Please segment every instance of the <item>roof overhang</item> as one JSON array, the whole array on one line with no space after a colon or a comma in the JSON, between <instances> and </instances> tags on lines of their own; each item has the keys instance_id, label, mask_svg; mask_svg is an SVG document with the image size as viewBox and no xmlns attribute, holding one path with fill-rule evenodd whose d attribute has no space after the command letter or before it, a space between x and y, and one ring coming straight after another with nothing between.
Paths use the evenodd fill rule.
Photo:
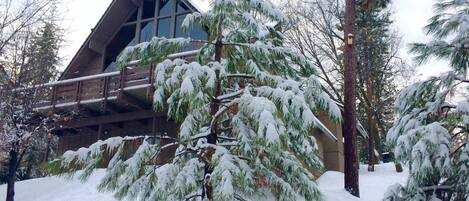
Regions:
<instances>
[{"instance_id":1,"label":"roof overhang","mask_svg":"<svg viewBox=\"0 0 469 201\"><path fill-rule=\"evenodd\" d=\"M69 72L78 71L81 66L85 65L88 60L97 54L103 54L107 43L115 32L119 29L121 25L131 13L135 11L138 7L138 6L142 4L143 0L113 0L110 5L102 16L95 27L92 29L90 34L80 48L60 77L59 80L63 80L65 75L69 73Z\"/></svg>"}]
</instances>

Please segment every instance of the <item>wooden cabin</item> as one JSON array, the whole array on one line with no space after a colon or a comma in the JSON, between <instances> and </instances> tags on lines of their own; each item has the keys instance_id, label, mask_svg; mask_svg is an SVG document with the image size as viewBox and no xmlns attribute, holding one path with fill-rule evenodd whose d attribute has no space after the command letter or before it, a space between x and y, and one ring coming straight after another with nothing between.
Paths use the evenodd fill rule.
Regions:
<instances>
[{"instance_id":1,"label":"wooden cabin","mask_svg":"<svg viewBox=\"0 0 469 201\"><path fill-rule=\"evenodd\" d=\"M162 113L156 113L152 110L153 74L155 64L147 66L140 66L130 65L122 69L117 69L115 63L116 57L127 47L149 40L154 36L171 38L189 36L196 39L206 39L207 35L201 27L196 26L188 33L181 32L181 24L185 16L189 13L197 11L197 2L185 0L113 0L111 4L74 57L58 81L43 86L50 92L48 97L36 105L37 110L44 112L74 112L74 117L61 124L54 130L59 139L57 150L59 153L88 146L98 140L116 136L138 136L149 135L159 137L158 143L168 143L171 137L176 137L178 126L175 122L170 120ZM327 169L332 170L343 171L343 151L341 126L333 123L323 115L318 116L325 123L312 133L318 139L319 153ZM194 47L189 47L186 51L172 55L173 58L181 57L188 58L194 57L197 52L193 51Z\"/></svg>"}]
</instances>

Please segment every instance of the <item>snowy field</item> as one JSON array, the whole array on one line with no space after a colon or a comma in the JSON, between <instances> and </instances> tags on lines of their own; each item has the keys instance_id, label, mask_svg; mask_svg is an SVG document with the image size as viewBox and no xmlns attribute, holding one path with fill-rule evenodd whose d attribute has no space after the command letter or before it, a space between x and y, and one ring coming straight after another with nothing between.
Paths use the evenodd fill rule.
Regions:
<instances>
[{"instance_id":1,"label":"snowy field","mask_svg":"<svg viewBox=\"0 0 469 201\"><path fill-rule=\"evenodd\" d=\"M97 170L91 177L87 183L81 183L77 180L66 180L62 178L54 177L50 177L18 182L16 185L16 201L117 201L113 197L111 193L99 193L95 188L104 174L104 170ZM380 165L376 166L376 171L372 173L367 172L366 166L361 166L360 175L360 189L362 197L359 199L350 195L342 188L343 184L343 174L338 172L327 172L319 178L318 182L321 190L325 196L325 201L380 201L387 188L387 187L395 183L405 183L407 176L407 172L396 174L393 163L388 164ZM5 198L6 185L0 185L0 200Z\"/></svg>"}]
</instances>

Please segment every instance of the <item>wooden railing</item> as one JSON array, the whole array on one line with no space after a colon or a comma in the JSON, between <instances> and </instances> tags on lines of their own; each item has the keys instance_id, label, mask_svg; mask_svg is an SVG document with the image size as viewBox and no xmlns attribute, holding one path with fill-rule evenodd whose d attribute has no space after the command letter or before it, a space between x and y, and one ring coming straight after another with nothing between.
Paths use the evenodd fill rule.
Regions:
<instances>
[{"instance_id":1,"label":"wooden railing","mask_svg":"<svg viewBox=\"0 0 469 201\"><path fill-rule=\"evenodd\" d=\"M70 106L84 104L94 102L99 102L117 98L126 90L139 89L146 88L148 97L152 93L153 87L155 65L142 66L138 66L136 61L123 68L120 71L87 76L54 82L34 87L45 91L46 94L44 100L40 100L35 106L35 108L40 109L54 108L64 106ZM170 55L169 58L191 57L195 55L198 51L189 51Z\"/></svg>"},{"instance_id":2,"label":"wooden railing","mask_svg":"<svg viewBox=\"0 0 469 201\"><path fill-rule=\"evenodd\" d=\"M76 79L66 80L63 83L59 82L52 84L49 86L40 86L41 90L47 91L46 96L43 100L38 102L35 106L35 108L54 108L58 106L78 105L83 103L96 101L94 102L104 101L109 98L116 97L126 89L139 88L146 88L150 89L153 85L152 81L154 66L150 65L151 66L140 66L126 67L118 72L109 73L92 76L81 77Z\"/></svg>"}]
</instances>

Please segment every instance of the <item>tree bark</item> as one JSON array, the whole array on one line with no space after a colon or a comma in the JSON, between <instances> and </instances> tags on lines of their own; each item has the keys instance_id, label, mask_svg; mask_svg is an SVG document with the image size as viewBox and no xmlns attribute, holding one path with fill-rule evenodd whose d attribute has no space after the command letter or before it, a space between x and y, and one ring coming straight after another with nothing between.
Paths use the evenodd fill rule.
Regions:
<instances>
[{"instance_id":1,"label":"tree bark","mask_svg":"<svg viewBox=\"0 0 469 201\"><path fill-rule=\"evenodd\" d=\"M383 130L380 131L379 124L380 123L379 119L380 117L376 114L379 114L375 111L371 111L373 112L373 131L375 135L374 136L374 144L375 150L379 151L383 151L381 149L381 144L380 139L381 141L381 136L384 130L384 128L383 126ZM372 109L376 110L379 104L380 104L379 97L375 95L373 95L373 104L374 108ZM377 163L379 160L379 156L377 156ZM377 92L373 91L373 94L377 94L375 93ZM372 77L374 81L376 79ZM374 90L376 88L372 89Z\"/></svg>"},{"instance_id":2,"label":"tree bark","mask_svg":"<svg viewBox=\"0 0 469 201\"><path fill-rule=\"evenodd\" d=\"M356 136L357 134L356 123L356 71L357 61L354 44L348 44L348 38L351 33L352 38L355 34L355 0L346 0L345 22L344 33L345 34L344 38L346 42L344 60L344 68L345 72L344 76L345 80L344 95L344 153L345 170L344 179L344 188L353 195L359 198L358 161L356 151Z\"/></svg>"},{"instance_id":3,"label":"tree bark","mask_svg":"<svg viewBox=\"0 0 469 201\"><path fill-rule=\"evenodd\" d=\"M374 172L374 165L376 161L375 152L375 143L374 138L375 134L374 123L373 107L374 105L372 101L370 108L369 106L367 109L367 114L368 132L369 130L368 137L368 171L370 172ZM369 100L373 100L372 95L373 97L373 88L372 84L371 77L372 76L368 75L366 86L367 88L367 95ZM371 74L370 72L367 73Z\"/></svg>"},{"instance_id":4,"label":"tree bark","mask_svg":"<svg viewBox=\"0 0 469 201\"><path fill-rule=\"evenodd\" d=\"M202 199L206 198L209 200L213 200L213 188L209 182L211 173L214 171L210 164L211 157L214 151L212 150L207 150L206 163L204 170L204 186L202 194ZM219 101L215 98L221 95L221 86L220 73L218 69L216 72L216 88L214 93L214 97L211 102L210 111L211 116L214 117L219 110ZM215 45L215 61L221 62L223 48L222 37L221 27L220 27L217 35L217 39ZM210 144L216 144L217 142L218 123L215 121L211 128L210 133L207 137L207 142Z\"/></svg>"},{"instance_id":5,"label":"tree bark","mask_svg":"<svg viewBox=\"0 0 469 201\"><path fill-rule=\"evenodd\" d=\"M374 138L375 134L374 125L374 113L373 111L375 106L374 101L374 94L372 77L373 73L372 72L370 54L371 56L370 45L368 35L366 28L367 26L365 21L365 30L363 33L364 43L364 47L363 64L365 68L365 80L366 94L366 98L369 102L368 107L366 107L367 119L368 137L367 150L368 160L368 172L374 172L375 156L375 147Z\"/></svg>"},{"instance_id":6,"label":"tree bark","mask_svg":"<svg viewBox=\"0 0 469 201\"><path fill-rule=\"evenodd\" d=\"M9 155L8 175L7 180L7 192L6 201L14 201L15 190L14 189L15 184L16 180L16 174L18 167L18 153L14 150L10 150Z\"/></svg>"}]
</instances>

